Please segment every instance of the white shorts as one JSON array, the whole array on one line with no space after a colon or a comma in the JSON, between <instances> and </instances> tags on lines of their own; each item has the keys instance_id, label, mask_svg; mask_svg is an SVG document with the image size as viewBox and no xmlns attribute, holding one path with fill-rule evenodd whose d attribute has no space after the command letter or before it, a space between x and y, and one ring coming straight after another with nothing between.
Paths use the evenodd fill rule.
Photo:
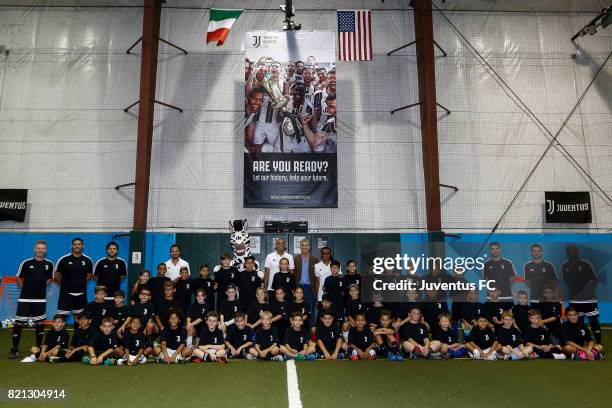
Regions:
<instances>
[{"instance_id":1,"label":"white shorts","mask_svg":"<svg viewBox=\"0 0 612 408\"><path fill-rule=\"evenodd\" d=\"M485 359L481 355L476 349L474 352L469 352L469 354L472 358L479 359ZM497 360L497 353L491 353L486 359L489 360ZM490 346L489 348L485 349L482 350L483 353L487 353L491 350Z\"/></svg>"},{"instance_id":2,"label":"white shorts","mask_svg":"<svg viewBox=\"0 0 612 408\"><path fill-rule=\"evenodd\" d=\"M253 144L259 145L261 144L263 145L262 150L264 152L271 152L276 151L275 146L279 137L280 133L280 123L272 123L258 122L255 131L253 139Z\"/></svg>"},{"instance_id":3,"label":"white shorts","mask_svg":"<svg viewBox=\"0 0 612 408\"><path fill-rule=\"evenodd\" d=\"M136 355L132 355L130 354L126 357L128 358L124 357L118 360L118 364L126 364L129 362L134 362L136 359ZM143 355L141 355L138 361L138 364L145 364L147 360L145 356Z\"/></svg>"},{"instance_id":4,"label":"white shorts","mask_svg":"<svg viewBox=\"0 0 612 408\"><path fill-rule=\"evenodd\" d=\"M175 358L174 362L177 362L181 360L184 360L184 357L180 354L182 353L178 353ZM170 357L174 354L176 350L171 349L167 348L167 353ZM163 352L160 352L159 356L157 357L161 360L163 360L164 354L163 356Z\"/></svg>"}]
</instances>

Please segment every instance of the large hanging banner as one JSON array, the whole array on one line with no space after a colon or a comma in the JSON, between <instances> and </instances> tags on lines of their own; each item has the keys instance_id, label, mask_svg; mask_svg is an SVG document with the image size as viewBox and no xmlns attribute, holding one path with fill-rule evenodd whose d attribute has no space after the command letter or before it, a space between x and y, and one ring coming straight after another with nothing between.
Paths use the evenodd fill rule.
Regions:
<instances>
[{"instance_id":1,"label":"large hanging banner","mask_svg":"<svg viewBox=\"0 0 612 408\"><path fill-rule=\"evenodd\" d=\"M336 83L335 60L335 33L331 32L250 32L246 34L245 88L244 207L258 208L337 207L338 196L337 183Z\"/></svg>"}]
</instances>

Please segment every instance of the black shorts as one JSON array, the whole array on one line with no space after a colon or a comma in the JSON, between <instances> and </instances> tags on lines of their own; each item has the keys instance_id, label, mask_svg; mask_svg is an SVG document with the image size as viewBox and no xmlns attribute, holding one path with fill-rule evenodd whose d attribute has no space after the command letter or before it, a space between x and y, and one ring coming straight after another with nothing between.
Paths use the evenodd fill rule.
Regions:
<instances>
[{"instance_id":1,"label":"black shorts","mask_svg":"<svg viewBox=\"0 0 612 408\"><path fill-rule=\"evenodd\" d=\"M32 302L24 301L19 300L18 304L15 319L18 322L27 323L30 319L34 322L41 322L46 320L46 301L44 300L41 302Z\"/></svg>"},{"instance_id":2,"label":"black shorts","mask_svg":"<svg viewBox=\"0 0 612 408\"><path fill-rule=\"evenodd\" d=\"M79 350L75 352L74 352L68 360L69 361L81 361L86 354L87 353L83 350Z\"/></svg>"},{"instance_id":3,"label":"black shorts","mask_svg":"<svg viewBox=\"0 0 612 408\"><path fill-rule=\"evenodd\" d=\"M580 316L598 316L599 312L598 303L596 302L580 303L572 303L570 300L570 306L573 306L577 311Z\"/></svg>"},{"instance_id":4,"label":"black shorts","mask_svg":"<svg viewBox=\"0 0 612 408\"><path fill-rule=\"evenodd\" d=\"M68 293L62 293L60 292L57 311L57 314L64 315L68 315L72 312L73 314L77 314L83 311L87 304L87 296L85 292L79 295L72 295Z\"/></svg>"},{"instance_id":5,"label":"black shorts","mask_svg":"<svg viewBox=\"0 0 612 408\"><path fill-rule=\"evenodd\" d=\"M249 353L249 347L248 347L241 350L238 355L235 356L231 355L228 351L228 358L233 359L246 359L246 357Z\"/></svg>"}]
</instances>

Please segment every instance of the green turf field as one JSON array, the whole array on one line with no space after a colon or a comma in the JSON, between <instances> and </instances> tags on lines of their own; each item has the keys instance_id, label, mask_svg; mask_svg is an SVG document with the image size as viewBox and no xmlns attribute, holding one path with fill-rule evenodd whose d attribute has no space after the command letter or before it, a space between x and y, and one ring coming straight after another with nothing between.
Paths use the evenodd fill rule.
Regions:
<instances>
[{"instance_id":1,"label":"green turf field","mask_svg":"<svg viewBox=\"0 0 612 408\"><path fill-rule=\"evenodd\" d=\"M383 360L370 362L333 361L297 362L297 371L300 397L303 407L382 407L408 406L424 408L446 406L456 408L470 407L517 408L523 407L556 408L612 407L612 363L609 359L597 362L551 361L500 361L494 362L465 360L388 362ZM76 364L21 363L7 359L11 336L6 330L0 333L0 387L5 394L7 388L65 388L69 398L60 402L31 402L25 406L78 407L116 406L173 408L182 407L288 407L286 363L277 362L237 361L223 366L213 363L166 366L154 363L137 367L92 367ZM33 331L26 330L22 339L22 358L33 337ZM0 406L19 406L2 399ZM612 340L612 331L606 330L604 339Z\"/></svg>"}]
</instances>

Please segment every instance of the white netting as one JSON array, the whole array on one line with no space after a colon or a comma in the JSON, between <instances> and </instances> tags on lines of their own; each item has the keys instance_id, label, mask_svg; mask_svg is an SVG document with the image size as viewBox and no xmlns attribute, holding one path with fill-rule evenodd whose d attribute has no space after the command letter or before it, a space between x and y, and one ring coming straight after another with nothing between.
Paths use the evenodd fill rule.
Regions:
<instances>
[{"instance_id":1,"label":"white netting","mask_svg":"<svg viewBox=\"0 0 612 408\"><path fill-rule=\"evenodd\" d=\"M240 18L224 47L204 46L209 10L172 8L163 10L161 36L190 51L187 57L165 45L160 45L157 99L184 108L183 114L162 107L156 110L148 223L151 229L226 230L227 219L248 218L253 227L262 227L264 219L307 220L313 230L335 231L419 230L425 228L425 218L418 108L389 115L389 110L418 101L414 48L408 48L389 58L386 52L413 40L413 18L404 1L312 1L300 2L296 19L305 29L336 30L334 8L373 8L375 60L371 63L338 63L338 110L339 132L338 161L339 209L259 210L242 208L243 39L245 30L281 28L283 16L276 1L256 1ZM3 228L116 230L131 228L133 190L115 191L113 186L134 181L136 117L121 110L138 99L139 45L133 57L124 53L141 34L141 9L3 8L0 14L0 43L12 50L7 60L0 57L1 98L0 103L0 184L6 188L29 188L31 206L26 224L3 224ZM547 139L490 76L441 17L434 12L435 39L449 54L436 59L438 101L454 112L448 116L440 112L439 130L441 183L459 186L459 192L442 189L443 229L490 230L547 144ZM610 49L610 32L600 31L597 35L579 40L583 49L575 60L569 37L592 18L591 14L447 12L450 19L554 135ZM612 66L607 67L559 138L576 159L606 191L612 191L609 128L612 117ZM551 151L501 226L502 230L543 230L543 190L591 190L595 212L591 230L611 228L612 209L581 174L557 151ZM244 2L216 1L215 7L242 7Z\"/></svg>"}]
</instances>

